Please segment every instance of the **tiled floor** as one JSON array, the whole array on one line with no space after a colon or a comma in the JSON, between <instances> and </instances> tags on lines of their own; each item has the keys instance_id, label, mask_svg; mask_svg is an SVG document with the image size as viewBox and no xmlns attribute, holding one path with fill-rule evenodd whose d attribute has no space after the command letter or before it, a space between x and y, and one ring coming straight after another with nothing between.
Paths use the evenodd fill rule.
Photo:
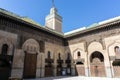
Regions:
<instances>
[{"instance_id":1,"label":"tiled floor","mask_svg":"<svg viewBox=\"0 0 120 80\"><path fill-rule=\"evenodd\" d=\"M99 77L81 77L83 76L72 77L68 76L70 77L65 76L67 77L49 77L45 78L31 79L24 79L27 80L120 80L120 78L105 78L101 77L103 78Z\"/></svg>"}]
</instances>

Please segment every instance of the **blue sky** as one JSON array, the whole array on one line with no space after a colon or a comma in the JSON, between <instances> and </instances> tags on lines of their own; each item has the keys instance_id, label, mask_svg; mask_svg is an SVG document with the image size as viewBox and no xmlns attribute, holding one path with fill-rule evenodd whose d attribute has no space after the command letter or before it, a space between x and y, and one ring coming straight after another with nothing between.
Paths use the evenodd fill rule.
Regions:
<instances>
[{"instance_id":1,"label":"blue sky","mask_svg":"<svg viewBox=\"0 0 120 80\"><path fill-rule=\"evenodd\" d=\"M59 14L63 17L63 32L67 32L72 30L77 29L81 27L86 27L93 24L94 23L100 22L117 16L120 16L120 0L55 0L55 5L58 10ZM0 8L3 8L14 13L22 16L26 16L30 18L44 26L45 22L45 18L49 13L50 9L52 6L52 0L0 0Z\"/></svg>"}]
</instances>

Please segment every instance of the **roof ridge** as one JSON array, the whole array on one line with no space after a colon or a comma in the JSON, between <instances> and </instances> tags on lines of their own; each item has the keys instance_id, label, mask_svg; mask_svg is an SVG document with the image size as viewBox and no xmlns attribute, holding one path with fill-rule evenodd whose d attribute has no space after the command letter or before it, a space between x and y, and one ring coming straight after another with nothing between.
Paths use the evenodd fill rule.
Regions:
<instances>
[{"instance_id":1,"label":"roof ridge","mask_svg":"<svg viewBox=\"0 0 120 80\"><path fill-rule=\"evenodd\" d=\"M65 36L73 34L78 32L81 31L88 29L89 29L100 26L106 24L110 23L111 22L120 20L120 16L116 16L118 17L111 18L107 20L102 21L97 23L94 23L86 27L79 28L75 30L74 30L64 33Z\"/></svg>"},{"instance_id":2,"label":"roof ridge","mask_svg":"<svg viewBox=\"0 0 120 80\"><path fill-rule=\"evenodd\" d=\"M20 16L14 13L9 11L2 8L0 8L0 12L5 14L16 18L26 22L30 23L39 27L44 30L49 31L50 31L51 34L51 32L57 34L55 35L64 36L64 34L62 33L60 33L54 30L46 28L38 23L32 19L28 17L24 16Z\"/></svg>"},{"instance_id":3,"label":"roof ridge","mask_svg":"<svg viewBox=\"0 0 120 80\"><path fill-rule=\"evenodd\" d=\"M41 25L32 19L28 17L18 15L14 13L9 11L2 8L0 8L0 12L2 12L6 14L14 17L22 20L36 25L43 26Z\"/></svg>"}]
</instances>

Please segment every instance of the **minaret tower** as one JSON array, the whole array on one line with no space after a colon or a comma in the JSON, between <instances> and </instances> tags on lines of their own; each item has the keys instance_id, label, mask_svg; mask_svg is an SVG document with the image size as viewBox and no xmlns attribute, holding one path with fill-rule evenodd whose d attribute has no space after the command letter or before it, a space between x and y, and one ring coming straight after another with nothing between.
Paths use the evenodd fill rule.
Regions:
<instances>
[{"instance_id":1,"label":"minaret tower","mask_svg":"<svg viewBox=\"0 0 120 80\"><path fill-rule=\"evenodd\" d=\"M57 10L54 4L54 0L52 0L52 8L50 10L50 14L46 17L45 22L45 26L49 28L57 31L62 33L62 17L59 15Z\"/></svg>"}]
</instances>

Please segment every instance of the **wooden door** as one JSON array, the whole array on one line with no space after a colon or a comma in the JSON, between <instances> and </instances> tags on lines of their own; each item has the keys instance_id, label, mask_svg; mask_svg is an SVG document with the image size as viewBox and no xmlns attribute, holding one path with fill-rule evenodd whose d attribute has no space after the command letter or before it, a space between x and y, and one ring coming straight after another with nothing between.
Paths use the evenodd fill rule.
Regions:
<instances>
[{"instance_id":1,"label":"wooden door","mask_svg":"<svg viewBox=\"0 0 120 80\"><path fill-rule=\"evenodd\" d=\"M25 57L24 68L23 78L35 78L36 76L36 66L37 58L37 54L32 54L26 53Z\"/></svg>"},{"instance_id":2,"label":"wooden door","mask_svg":"<svg viewBox=\"0 0 120 80\"><path fill-rule=\"evenodd\" d=\"M95 65L91 65L91 76L100 77L105 77L105 75L106 77L105 68L104 64L102 64L97 66Z\"/></svg>"},{"instance_id":3,"label":"wooden door","mask_svg":"<svg viewBox=\"0 0 120 80\"><path fill-rule=\"evenodd\" d=\"M114 73L114 77L120 77L120 72L119 69L120 71L120 66L113 66Z\"/></svg>"},{"instance_id":4,"label":"wooden door","mask_svg":"<svg viewBox=\"0 0 120 80\"><path fill-rule=\"evenodd\" d=\"M78 76L85 76L85 70L84 65L76 65L76 71Z\"/></svg>"},{"instance_id":5,"label":"wooden door","mask_svg":"<svg viewBox=\"0 0 120 80\"><path fill-rule=\"evenodd\" d=\"M119 72L120 68L120 60L119 59L115 59L117 60L113 61L112 66L113 64L114 76L115 77L120 77L120 70Z\"/></svg>"},{"instance_id":6,"label":"wooden door","mask_svg":"<svg viewBox=\"0 0 120 80\"><path fill-rule=\"evenodd\" d=\"M61 67L57 67L57 76L61 76L62 74L62 68Z\"/></svg>"},{"instance_id":7,"label":"wooden door","mask_svg":"<svg viewBox=\"0 0 120 80\"><path fill-rule=\"evenodd\" d=\"M7 63L5 62L0 60L0 80L8 80L10 76L10 71L11 69L9 63L8 65L8 61Z\"/></svg>"},{"instance_id":8,"label":"wooden door","mask_svg":"<svg viewBox=\"0 0 120 80\"><path fill-rule=\"evenodd\" d=\"M91 76L100 77L105 77L106 75L104 61L104 56L102 55L103 54L97 51L96 51L93 53L92 54L90 58L90 62L91 62L90 64L90 68Z\"/></svg>"},{"instance_id":9,"label":"wooden door","mask_svg":"<svg viewBox=\"0 0 120 80\"><path fill-rule=\"evenodd\" d=\"M53 75L53 67L45 67L45 77L52 77Z\"/></svg>"}]
</instances>

